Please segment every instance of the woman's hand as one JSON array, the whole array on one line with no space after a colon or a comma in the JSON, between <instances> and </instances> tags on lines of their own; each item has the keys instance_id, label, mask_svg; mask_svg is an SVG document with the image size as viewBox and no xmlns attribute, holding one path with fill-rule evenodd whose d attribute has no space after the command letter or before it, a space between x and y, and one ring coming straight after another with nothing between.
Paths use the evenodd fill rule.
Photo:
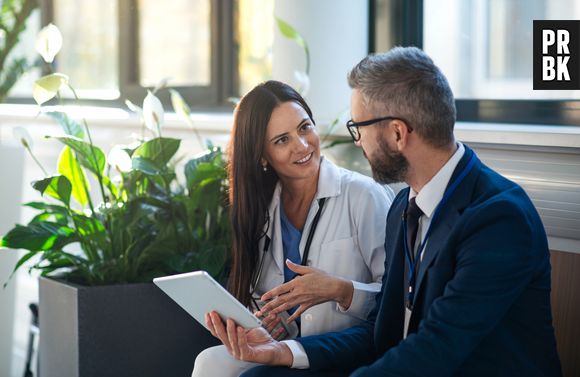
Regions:
<instances>
[{"instance_id":1,"label":"woman's hand","mask_svg":"<svg viewBox=\"0 0 580 377\"><path fill-rule=\"evenodd\" d=\"M261 318L262 323L262 327L270 334L272 338L278 340L282 340L280 339L285 333L285 329L281 325L277 330L276 327L283 320L277 314L273 313L269 313L265 317ZM262 317L260 310L254 314L259 317Z\"/></svg>"},{"instance_id":2,"label":"woman's hand","mask_svg":"<svg viewBox=\"0 0 580 377\"><path fill-rule=\"evenodd\" d=\"M233 320L228 319L225 326L217 312L213 311L205 315L205 320L211 334L219 339L223 343L227 350L234 358L239 360L271 365L292 366L293 358L291 351L284 343L275 341L263 327L259 327L248 330L236 325Z\"/></svg>"},{"instance_id":3,"label":"woman's hand","mask_svg":"<svg viewBox=\"0 0 580 377\"><path fill-rule=\"evenodd\" d=\"M290 323L300 316L304 311L313 306L328 301L337 301L343 309L348 309L351 303L354 289L351 281L331 276L322 270L311 267L298 265L293 263L287 259L286 264L290 269L298 274L294 279L275 288L262 295L261 300L265 301L272 300L262 307L258 314L272 313L277 314L284 311L299 305L298 309L288 318L287 323Z\"/></svg>"}]
</instances>

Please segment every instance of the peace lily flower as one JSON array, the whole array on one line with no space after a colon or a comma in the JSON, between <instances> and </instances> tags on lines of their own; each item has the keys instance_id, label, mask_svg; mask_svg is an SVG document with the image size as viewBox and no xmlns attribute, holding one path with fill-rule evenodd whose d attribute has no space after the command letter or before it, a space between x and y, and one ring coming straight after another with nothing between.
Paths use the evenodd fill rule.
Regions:
<instances>
[{"instance_id":1,"label":"peace lily flower","mask_svg":"<svg viewBox=\"0 0 580 377\"><path fill-rule=\"evenodd\" d=\"M131 170L132 164L131 158L125 149L128 147L121 145L115 145L110 151L107 159L109 165L113 167L122 172L127 172Z\"/></svg>"},{"instance_id":2,"label":"peace lily flower","mask_svg":"<svg viewBox=\"0 0 580 377\"><path fill-rule=\"evenodd\" d=\"M32 95L39 106L55 97L63 85L67 85L69 80L68 76L59 73L55 73L43 77L35 81L33 87L33 91Z\"/></svg>"},{"instance_id":3,"label":"peace lily flower","mask_svg":"<svg viewBox=\"0 0 580 377\"><path fill-rule=\"evenodd\" d=\"M166 88L168 84L171 79L170 77L165 77L158 82L153 90L153 93L157 93L160 90Z\"/></svg>"},{"instance_id":4,"label":"peace lily flower","mask_svg":"<svg viewBox=\"0 0 580 377\"><path fill-rule=\"evenodd\" d=\"M37 165L38 165L45 175L49 175L48 174L40 162L35 156L32 151L33 141L32 143L32 138L26 128L22 127L15 127L13 130L13 134L14 138L18 140L24 147L33 159Z\"/></svg>"},{"instance_id":5,"label":"peace lily flower","mask_svg":"<svg viewBox=\"0 0 580 377\"><path fill-rule=\"evenodd\" d=\"M22 127L15 127L13 130L13 134L14 138L21 142L21 143L26 149L32 148L33 142L32 144L32 139L29 133L26 128Z\"/></svg>"},{"instance_id":6,"label":"peace lily flower","mask_svg":"<svg viewBox=\"0 0 580 377\"><path fill-rule=\"evenodd\" d=\"M143 116L146 127L153 131L160 131L160 128L163 123L164 119L164 110L162 105L159 99L149 90L148 93L144 100L143 105L142 112L143 110Z\"/></svg>"},{"instance_id":7,"label":"peace lily flower","mask_svg":"<svg viewBox=\"0 0 580 377\"><path fill-rule=\"evenodd\" d=\"M52 63L55 57L61 49L63 42L63 38L61 33L57 26L51 23L45 27L38 33L36 43L36 51L43 57L44 61L48 63Z\"/></svg>"}]
</instances>

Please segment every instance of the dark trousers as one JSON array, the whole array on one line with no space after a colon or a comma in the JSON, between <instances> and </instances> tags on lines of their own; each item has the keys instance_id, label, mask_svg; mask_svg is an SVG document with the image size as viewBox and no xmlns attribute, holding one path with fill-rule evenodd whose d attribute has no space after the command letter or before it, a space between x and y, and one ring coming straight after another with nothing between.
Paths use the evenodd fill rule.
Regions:
<instances>
[{"instance_id":1,"label":"dark trousers","mask_svg":"<svg viewBox=\"0 0 580 377\"><path fill-rule=\"evenodd\" d=\"M261 366L255 367L241 374L240 377L270 377L274 376L279 377L311 377L315 376L322 377L347 377L350 373L330 372L313 372L307 369L293 369L285 367L275 367L263 365Z\"/></svg>"}]
</instances>

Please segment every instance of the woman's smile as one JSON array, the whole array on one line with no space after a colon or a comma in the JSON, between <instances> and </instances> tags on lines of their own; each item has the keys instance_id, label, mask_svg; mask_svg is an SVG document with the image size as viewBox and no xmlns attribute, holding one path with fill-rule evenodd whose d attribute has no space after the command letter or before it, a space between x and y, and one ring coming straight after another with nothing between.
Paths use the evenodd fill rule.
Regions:
<instances>
[{"instance_id":1,"label":"woman's smile","mask_svg":"<svg viewBox=\"0 0 580 377\"><path fill-rule=\"evenodd\" d=\"M311 152L303 158L299 160L294 162L294 164L300 164L298 165L304 164L308 162L312 159L314 152Z\"/></svg>"}]
</instances>

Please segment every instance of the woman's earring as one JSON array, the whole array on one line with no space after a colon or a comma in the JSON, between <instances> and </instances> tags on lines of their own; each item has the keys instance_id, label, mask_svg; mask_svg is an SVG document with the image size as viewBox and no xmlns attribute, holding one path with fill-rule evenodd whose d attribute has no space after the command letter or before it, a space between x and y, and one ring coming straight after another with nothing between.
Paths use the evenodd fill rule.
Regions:
<instances>
[{"instance_id":1,"label":"woman's earring","mask_svg":"<svg viewBox=\"0 0 580 377\"><path fill-rule=\"evenodd\" d=\"M266 172L267 172L268 168L267 169L267 164L265 164L261 167L263 167L263 171Z\"/></svg>"}]
</instances>

